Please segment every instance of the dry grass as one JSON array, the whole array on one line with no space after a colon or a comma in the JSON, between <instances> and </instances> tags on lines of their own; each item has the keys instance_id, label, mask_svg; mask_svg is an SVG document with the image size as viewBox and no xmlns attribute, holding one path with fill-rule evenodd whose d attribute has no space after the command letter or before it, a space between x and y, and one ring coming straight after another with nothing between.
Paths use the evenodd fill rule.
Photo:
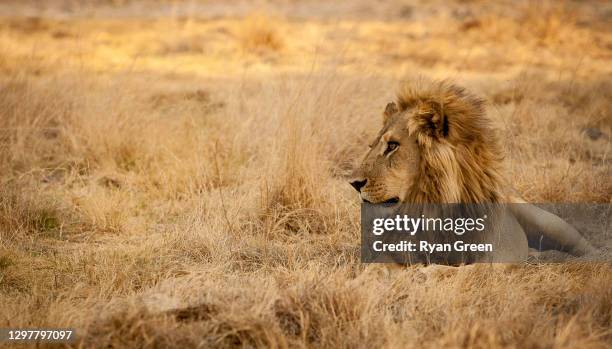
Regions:
<instances>
[{"instance_id":1,"label":"dry grass","mask_svg":"<svg viewBox=\"0 0 612 349\"><path fill-rule=\"evenodd\" d=\"M246 52L260 52L268 50L277 51L281 49L284 45L282 37L280 33L283 29L279 21L261 14L253 14L244 19L244 23L239 26L239 29L236 35Z\"/></svg>"},{"instance_id":2,"label":"dry grass","mask_svg":"<svg viewBox=\"0 0 612 349\"><path fill-rule=\"evenodd\" d=\"M358 13L331 8L339 20L258 15L241 19L230 16L208 19L165 16L155 19L130 17L81 19L78 14L61 19L18 16L22 5L13 5L15 14L0 24L0 327L75 327L80 337L76 345L92 347L473 347L604 348L612 341L612 267L608 264L518 265L503 269L482 265L436 276L416 267L394 270L359 263L359 202L343 177L379 127L379 115L403 77L419 74L454 78L489 100L489 114L504 132L509 175L522 195L536 202L612 202L610 34L589 3L534 6L497 5L485 12L480 2L464 2L399 11L361 7ZM131 1L111 1L118 12ZM291 4L288 11L300 11L300 4Z\"/></svg>"}]
</instances>

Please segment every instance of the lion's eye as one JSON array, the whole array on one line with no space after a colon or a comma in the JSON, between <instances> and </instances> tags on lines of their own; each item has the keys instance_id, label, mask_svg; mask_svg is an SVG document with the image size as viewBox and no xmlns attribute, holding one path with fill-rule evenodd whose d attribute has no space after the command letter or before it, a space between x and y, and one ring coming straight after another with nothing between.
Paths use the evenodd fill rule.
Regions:
<instances>
[{"instance_id":1,"label":"lion's eye","mask_svg":"<svg viewBox=\"0 0 612 349\"><path fill-rule=\"evenodd\" d=\"M387 143L387 149L385 150L385 154L388 154L395 150L399 147L399 143L397 142L391 141Z\"/></svg>"}]
</instances>

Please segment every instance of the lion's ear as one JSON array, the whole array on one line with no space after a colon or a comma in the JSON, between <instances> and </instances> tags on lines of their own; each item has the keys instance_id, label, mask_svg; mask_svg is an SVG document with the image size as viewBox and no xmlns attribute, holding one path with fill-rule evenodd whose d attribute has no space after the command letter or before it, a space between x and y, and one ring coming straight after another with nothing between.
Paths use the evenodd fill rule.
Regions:
<instances>
[{"instance_id":1,"label":"lion's ear","mask_svg":"<svg viewBox=\"0 0 612 349\"><path fill-rule=\"evenodd\" d=\"M388 119L390 117L398 112L399 110L395 102L391 102L386 105L385 110L383 113L383 122L386 122Z\"/></svg>"},{"instance_id":2,"label":"lion's ear","mask_svg":"<svg viewBox=\"0 0 612 349\"><path fill-rule=\"evenodd\" d=\"M438 139L447 137L449 133L449 126L448 119L440 103L430 102L428 103L423 103L418 106L415 118L417 123L417 128L422 132L431 137L438 138Z\"/></svg>"}]
</instances>

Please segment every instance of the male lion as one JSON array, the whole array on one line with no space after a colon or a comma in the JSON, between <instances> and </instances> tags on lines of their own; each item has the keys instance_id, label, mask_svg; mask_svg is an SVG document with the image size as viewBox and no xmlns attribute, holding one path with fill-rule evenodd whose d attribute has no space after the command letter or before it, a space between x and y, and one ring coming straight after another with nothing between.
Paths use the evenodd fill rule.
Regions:
<instances>
[{"instance_id":1,"label":"male lion","mask_svg":"<svg viewBox=\"0 0 612 349\"><path fill-rule=\"evenodd\" d=\"M503 153L491 122L485 115L484 102L464 89L447 81L435 81L430 83L408 84L399 92L396 103L389 103L383 114L383 125L359 167L354 170L350 183L359 193L364 202L381 203L429 204L468 203L480 204L496 203L523 203L510 205L510 213L503 217L498 217L494 225L503 226L502 235L483 237L488 241L494 240L498 243L493 261L523 261L528 255L528 239L542 239L541 233L546 238L557 242L556 246L576 255L582 255L598 251L572 227L560 218L533 205L528 204L518 196L501 174Z\"/></svg>"}]
</instances>

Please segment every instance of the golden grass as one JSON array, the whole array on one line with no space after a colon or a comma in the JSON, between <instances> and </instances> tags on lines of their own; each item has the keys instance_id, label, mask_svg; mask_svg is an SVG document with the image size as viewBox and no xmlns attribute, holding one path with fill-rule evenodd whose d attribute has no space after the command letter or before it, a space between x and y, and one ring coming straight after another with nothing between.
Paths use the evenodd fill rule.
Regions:
<instances>
[{"instance_id":1,"label":"golden grass","mask_svg":"<svg viewBox=\"0 0 612 349\"><path fill-rule=\"evenodd\" d=\"M502 12L479 13L469 20L444 16L404 21L341 18L335 22L260 16L238 19L230 17L210 20L172 18L91 19L10 18L0 22L0 299L0 327L75 327L82 347L184 347L509 347L604 348L612 341L612 269L609 264L519 265L502 269L483 265L438 275L417 267L391 269L359 263L359 202L343 177L377 131L380 114L403 77L417 74L454 78L489 100L488 112L503 131L509 175L523 196L535 202L612 202L610 139L612 135L609 32L599 29L597 21L584 25L580 16L589 16L588 6L570 10L549 3L546 8L522 7L514 18L507 5Z\"/></svg>"},{"instance_id":2,"label":"golden grass","mask_svg":"<svg viewBox=\"0 0 612 349\"><path fill-rule=\"evenodd\" d=\"M244 23L241 24L236 34L245 51L250 52L260 53L267 50L276 51L280 50L284 45L281 33L279 33L283 30L278 20L275 20L267 16L260 14L253 14L244 19Z\"/></svg>"}]
</instances>

